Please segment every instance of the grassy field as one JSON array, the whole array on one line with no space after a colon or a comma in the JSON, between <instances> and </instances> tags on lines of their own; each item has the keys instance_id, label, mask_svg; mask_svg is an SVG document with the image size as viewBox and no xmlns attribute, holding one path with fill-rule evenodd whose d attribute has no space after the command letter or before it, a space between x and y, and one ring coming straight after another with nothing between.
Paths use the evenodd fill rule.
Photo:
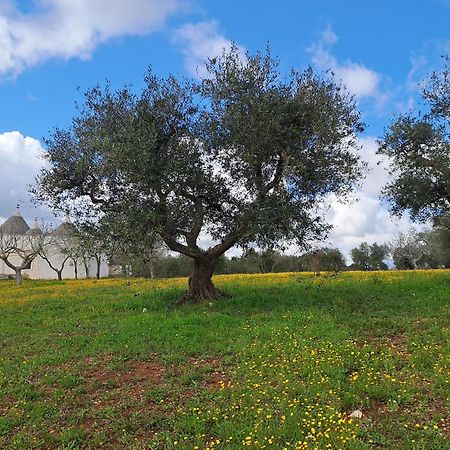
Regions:
<instances>
[{"instance_id":1,"label":"grassy field","mask_svg":"<svg viewBox=\"0 0 450 450\"><path fill-rule=\"evenodd\" d=\"M26 282L18 289L11 281L0 281L0 449L62 448L185 449L281 448L314 449L446 449L450 435L449 402L449 335L450 271L392 272L329 275L297 274L217 276L216 284L234 297L202 305L174 307L173 303L183 291L186 280L118 280L50 282ZM356 410L362 411L362 418L349 417Z\"/></svg>"}]
</instances>

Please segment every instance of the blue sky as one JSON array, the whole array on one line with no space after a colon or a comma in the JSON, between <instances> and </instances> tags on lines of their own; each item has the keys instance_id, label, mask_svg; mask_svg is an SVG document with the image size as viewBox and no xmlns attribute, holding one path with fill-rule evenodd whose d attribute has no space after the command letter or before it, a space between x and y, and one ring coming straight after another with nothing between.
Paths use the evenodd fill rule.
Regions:
<instances>
[{"instance_id":1,"label":"blue sky","mask_svg":"<svg viewBox=\"0 0 450 450\"><path fill-rule=\"evenodd\" d=\"M393 114L421 106L417 83L440 64L439 56L450 53L450 0L394 1L381 0L368 2L320 0L310 1L230 1L223 2L200 0L39 0L0 0L0 192L0 220L8 216L16 203L20 201L25 216L45 214L30 205L26 189L41 165L37 157L43 139L55 125L66 126L75 112L74 102L81 99L77 86L83 89L108 78L116 88L130 82L139 90L147 66L151 65L158 74L196 75L196 68L207 56L213 56L232 41L252 53L270 44L273 54L278 56L283 70L312 66L319 70L331 68L356 96L368 129L362 139L364 157L374 168L358 194L359 202L349 207L334 203L328 214L336 228L329 239L345 251L363 240L380 242L388 239L399 230L405 230L411 226L407 218L392 220L378 197L379 190L387 176L376 163L374 139L380 136Z\"/></svg>"}]
</instances>

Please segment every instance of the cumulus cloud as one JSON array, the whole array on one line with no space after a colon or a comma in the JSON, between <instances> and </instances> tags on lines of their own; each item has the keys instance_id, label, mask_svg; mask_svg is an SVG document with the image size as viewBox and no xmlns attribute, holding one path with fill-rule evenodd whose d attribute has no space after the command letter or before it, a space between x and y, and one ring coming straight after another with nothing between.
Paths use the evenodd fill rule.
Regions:
<instances>
[{"instance_id":1,"label":"cumulus cloud","mask_svg":"<svg viewBox=\"0 0 450 450\"><path fill-rule=\"evenodd\" d=\"M44 214L43 209L38 212L34 211L27 191L27 187L34 182L34 178L43 166L44 162L40 157L42 153L43 149L39 141L31 137L23 136L19 131L12 131L8 132L0 133L0 222L13 212L16 205L20 204L28 215L40 215Z\"/></svg>"},{"instance_id":2,"label":"cumulus cloud","mask_svg":"<svg viewBox=\"0 0 450 450\"><path fill-rule=\"evenodd\" d=\"M348 60L340 63L331 53L331 47L338 42L338 37L329 26L322 33L320 39L308 49L312 56L312 61L314 65L321 69L326 70L331 69L338 79L340 79L350 92L354 94L357 98L370 97L376 98L379 103L385 100L379 89L380 81L380 75L374 71L361 64Z\"/></svg>"},{"instance_id":3,"label":"cumulus cloud","mask_svg":"<svg viewBox=\"0 0 450 450\"><path fill-rule=\"evenodd\" d=\"M181 0L126 0L40 0L36 2L36 8L31 12L23 13L9 0L0 0L0 76L16 75L24 70L48 59L59 58L66 60L73 58L85 59L90 57L96 46L112 38L127 35L140 35L156 31L162 28L167 18L181 7Z\"/></svg>"},{"instance_id":4,"label":"cumulus cloud","mask_svg":"<svg viewBox=\"0 0 450 450\"><path fill-rule=\"evenodd\" d=\"M207 75L204 65L207 59L221 55L224 50L229 51L232 45L232 41L223 36L216 21L206 21L208 22L188 23L177 29L174 34L173 39L174 43L180 46L185 59L185 66L189 73L196 77L201 78ZM243 57L245 52L243 48L239 47Z\"/></svg>"},{"instance_id":5,"label":"cumulus cloud","mask_svg":"<svg viewBox=\"0 0 450 450\"><path fill-rule=\"evenodd\" d=\"M404 232L412 228L412 224L406 216L399 219L392 217L386 207L379 198L380 191L390 177L387 170L387 162L376 155L377 147L376 139L372 137L359 138L362 149L361 157L369 164L369 171L364 181L355 194L355 202L344 204L335 199L331 199L331 203L327 218L334 227L329 236L328 240L330 244L340 249L348 258L350 250L365 241L371 244L375 242L380 243L389 242L399 232Z\"/></svg>"}]
</instances>

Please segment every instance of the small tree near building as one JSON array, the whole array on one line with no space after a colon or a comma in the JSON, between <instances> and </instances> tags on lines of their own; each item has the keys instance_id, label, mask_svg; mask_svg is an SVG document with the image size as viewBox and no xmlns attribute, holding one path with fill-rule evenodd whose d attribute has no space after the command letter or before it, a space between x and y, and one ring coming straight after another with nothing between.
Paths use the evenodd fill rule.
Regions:
<instances>
[{"instance_id":1,"label":"small tree near building","mask_svg":"<svg viewBox=\"0 0 450 450\"><path fill-rule=\"evenodd\" d=\"M24 233L0 227L0 257L9 268L14 271L17 286L23 283L23 270L31 269L31 264L42 251L45 245L47 233L39 229L37 230L31 229Z\"/></svg>"},{"instance_id":2,"label":"small tree near building","mask_svg":"<svg viewBox=\"0 0 450 450\"><path fill-rule=\"evenodd\" d=\"M55 229L47 234L44 244L41 249L39 256L46 261L48 265L57 275L58 280L63 280L63 272L67 263L71 260L74 266L74 275L77 280L78 276L78 252L79 246L77 232L76 228L67 216L65 220Z\"/></svg>"},{"instance_id":3,"label":"small tree near building","mask_svg":"<svg viewBox=\"0 0 450 450\"><path fill-rule=\"evenodd\" d=\"M78 250L84 265L86 273L86 279L94 275L96 279L100 279L101 275L101 269L102 263L109 259L112 253L112 248L113 242L107 230L102 225L100 221L99 223L95 224L90 223L80 227L77 231ZM95 262L95 274L89 273L90 264L93 259Z\"/></svg>"}]
</instances>

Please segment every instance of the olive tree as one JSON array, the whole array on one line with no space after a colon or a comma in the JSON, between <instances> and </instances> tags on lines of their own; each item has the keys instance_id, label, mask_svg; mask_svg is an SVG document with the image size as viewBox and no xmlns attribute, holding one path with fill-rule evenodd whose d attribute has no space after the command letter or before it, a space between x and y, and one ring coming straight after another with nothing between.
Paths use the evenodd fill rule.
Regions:
<instances>
[{"instance_id":1,"label":"olive tree","mask_svg":"<svg viewBox=\"0 0 450 450\"><path fill-rule=\"evenodd\" d=\"M357 270L369 271L380 270L387 270L389 266L383 261L389 256L389 249L388 245L374 243L370 245L366 242L362 242L360 246L356 247L351 250L351 255L353 262L353 267Z\"/></svg>"},{"instance_id":2,"label":"olive tree","mask_svg":"<svg viewBox=\"0 0 450 450\"><path fill-rule=\"evenodd\" d=\"M420 262L427 259L429 252L428 238L427 233L421 233L411 229L409 232L399 233L393 238L389 245L390 251L395 267L400 270L412 270L421 267Z\"/></svg>"},{"instance_id":3,"label":"olive tree","mask_svg":"<svg viewBox=\"0 0 450 450\"><path fill-rule=\"evenodd\" d=\"M425 101L425 113L410 113L396 117L386 131L379 143L379 153L388 157L390 161L390 170L393 180L386 185L382 195L390 204L393 213L399 215L406 211L410 213L413 220L424 221L438 218L450 211L450 64L448 58L444 58L444 67L442 71L434 72L423 88L423 97Z\"/></svg>"},{"instance_id":4,"label":"olive tree","mask_svg":"<svg viewBox=\"0 0 450 450\"><path fill-rule=\"evenodd\" d=\"M77 207L79 215L127 215L150 233L156 232L171 251L185 255L193 260L193 270L189 280L189 291L183 299L193 301L215 298L222 294L210 280L220 256L234 246L254 245L265 248L279 242L293 242L302 245L327 233L329 226L324 222L321 207L331 193L345 198L362 174L363 168L358 155L356 135L364 129L354 101L330 76L319 76L309 69L283 76L269 51L243 57L237 47L207 62L208 75L200 82L157 77L149 70L143 91L136 95L129 87L116 91L96 86L85 93L85 101L68 129L54 129L46 143L47 166L41 173L33 191L38 199L58 208ZM207 249L200 245L200 238L206 234L213 238L213 245Z\"/></svg>"}]
</instances>

